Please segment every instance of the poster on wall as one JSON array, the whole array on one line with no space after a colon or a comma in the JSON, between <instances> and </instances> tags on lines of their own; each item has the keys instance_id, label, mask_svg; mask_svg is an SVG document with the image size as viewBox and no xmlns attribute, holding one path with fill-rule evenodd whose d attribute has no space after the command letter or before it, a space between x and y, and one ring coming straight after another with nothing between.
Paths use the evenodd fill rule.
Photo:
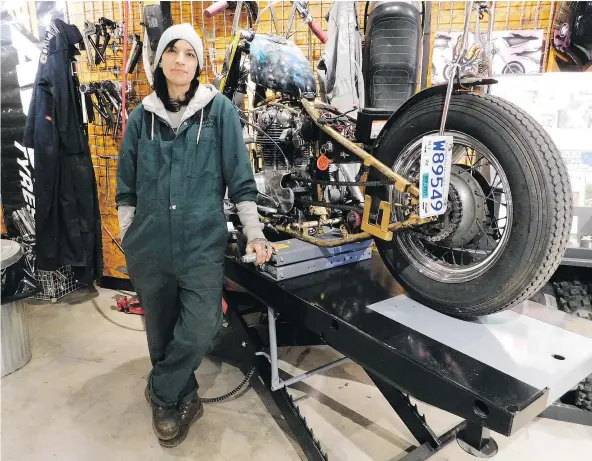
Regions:
<instances>
[{"instance_id":1,"label":"poster on wall","mask_svg":"<svg viewBox=\"0 0 592 461\"><path fill-rule=\"evenodd\" d=\"M552 31L552 37L548 70L553 71L568 72L589 71L592 65L592 2L565 1L558 4L558 9L554 19L554 27Z\"/></svg>"},{"instance_id":2,"label":"poster on wall","mask_svg":"<svg viewBox=\"0 0 592 461\"><path fill-rule=\"evenodd\" d=\"M20 63L28 63L34 61L27 61L27 55L21 56L17 47L13 43L11 29L3 24L2 29L2 41L0 50L2 74L0 78L0 89L2 96L2 103L0 121L2 127L1 146L1 189L4 218L8 234L12 236L19 235L12 219L13 213L23 209L27 210L33 218L35 214L34 177L34 157L32 149L28 149L23 146L23 134L30 97L22 93L27 92L28 84L26 77L19 72ZM23 34L18 33L17 43ZM36 69L32 69L34 78ZM31 49L36 51L35 44Z\"/></svg>"},{"instance_id":3,"label":"poster on wall","mask_svg":"<svg viewBox=\"0 0 592 461\"><path fill-rule=\"evenodd\" d=\"M23 235L23 224L27 224L27 217L35 218L34 173L34 151L22 145L25 124L42 49L42 41L36 37L44 37L47 27L53 18L63 18L63 4L56 2L35 2L33 11L37 16L38 30L33 34L24 26L29 23L28 15L22 10L2 9L0 20L0 46L1 64L0 89L2 94L0 121L2 127L1 146L1 194L5 225L10 236ZM21 213L25 209L28 215L19 220L18 231L13 220L14 212Z\"/></svg>"},{"instance_id":4,"label":"poster on wall","mask_svg":"<svg viewBox=\"0 0 592 461\"><path fill-rule=\"evenodd\" d=\"M544 30L522 30L520 31L493 31L491 40L492 52L492 75L517 74L535 74L540 73L544 51ZM450 75L450 71L453 60L454 50L461 48L462 32L455 32L449 33L437 32L435 39L432 57L432 84L445 83ZM475 35L469 32L469 48L475 44ZM467 67L478 64L469 61ZM471 71L467 68L461 71ZM483 43L486 38L483 34Z\"/></svg>"},{"instance_id":5,"label":"poster on wall","mask_svg":"<svg viewBox=\"0 0 592 461\"><path fill-rule=\"evenodd\" d=\"M539 122L545 128L560 151L567 168L570 179L574 209L574 219L570 247L580 247L592 233L592 87L590 74L577 72L548 73L535 76L503 76L497 78L498 83L491 86L492 94L502 97L521 107Z\"/></svg>"}]
</instances>

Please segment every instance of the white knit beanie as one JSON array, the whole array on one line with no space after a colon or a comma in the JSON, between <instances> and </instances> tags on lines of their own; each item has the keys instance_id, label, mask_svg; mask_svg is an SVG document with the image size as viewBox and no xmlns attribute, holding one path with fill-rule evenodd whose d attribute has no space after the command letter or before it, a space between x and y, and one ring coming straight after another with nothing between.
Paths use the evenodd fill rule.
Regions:
<instances>
[{"instance_id":1,"label":"white knit beanie","mask_svg":"<svg viewBox=\"0 0 592 461\"><path fill-rule=\"evenodd\" d=\"M165 30L160 39L157 48L154 58L153 67L153 71L155 70L159 63L166 46L173 40L186 40L195 50L198 62L198 68L200 72L203 68L203 63L204 59L203 54L203 44L201 39L191 24L187 23L174 25Z\"/></svg>"}]
</instances>

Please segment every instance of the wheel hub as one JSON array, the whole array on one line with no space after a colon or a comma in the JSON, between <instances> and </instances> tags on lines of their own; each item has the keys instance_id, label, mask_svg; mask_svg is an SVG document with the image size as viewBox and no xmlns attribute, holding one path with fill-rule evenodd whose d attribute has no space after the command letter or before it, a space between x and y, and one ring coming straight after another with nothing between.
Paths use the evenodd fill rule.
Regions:
<instances>
[{"instance_id":1,"label":"wheel hub","mask_svg":"<svg viewBox=\"0 0 592 461\"><path fill-rule=\"evenodd\" d=\"M484 224L486 219L486 204L483 190L477 181L470 172L457 165L453 165L451 171L450 185L456 190L457 195L457 199L460 203L461 217L453 233L446 241L450 246L457 247L479 238L483 235Z\"/></svg>"},{"instance_id":2,"label":"wheel hub","mask_svg":"<svg viewBox=\"0 0 592 461\"><path fill-rule=\"evenodd\" d=\"M437 223L424 226L419 232L421 238L432 243L440 242L445 245L455 247L471 241L482 234L481 228L486 216L485 209L485 201L483 191L477 181L468 171L454 164L451 169L451 173L447 212L441 216Z\"/></svg>"}]
</instances>

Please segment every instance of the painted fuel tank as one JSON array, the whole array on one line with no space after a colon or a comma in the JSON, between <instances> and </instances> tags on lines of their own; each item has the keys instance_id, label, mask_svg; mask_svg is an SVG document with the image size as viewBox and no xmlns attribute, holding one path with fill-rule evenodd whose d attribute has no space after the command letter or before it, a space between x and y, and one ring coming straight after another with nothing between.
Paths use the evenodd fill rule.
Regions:
<instances>
[{"instance_id":1,"label":"painted fuel tank","mask_svg":"<svg viewBox=\"0 0 592 461\"><path fill-rule=\"evenodd\" d=\"M303 97L307 99L313 99L316 95L316 83L311 65L298 46L282 37L270 35L256 34L254 39L250 42L251 76L252 81L266 88L299 97Z\"/></svg>"}]
</instances>

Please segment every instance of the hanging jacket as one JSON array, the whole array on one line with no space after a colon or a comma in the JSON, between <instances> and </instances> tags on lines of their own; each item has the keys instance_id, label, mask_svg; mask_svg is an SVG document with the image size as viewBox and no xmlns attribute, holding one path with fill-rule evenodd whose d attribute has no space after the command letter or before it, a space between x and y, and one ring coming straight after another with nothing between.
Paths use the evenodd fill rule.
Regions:
<instances>
[{"instance_id":1,"label":"hanging jacket","mask_svg":"<svg viewBox=\"0 0 592 461\"><path fill-rule=\"evenodd\" d=\"M328 39L317 68L322 99L341 110L345 112L351 110L353 106L364 107L364 84L362 70L362 41L357 10L357 2L353 1L334 2L329 14L328 24ZM356 116L357 110L350 114Z\"/></svg>"},{"instance_id":2,"label":"hanging jacket","mask_svg":"<svg viewBox=\"0 0 592 461\"><path fill-rule=\"evenodd\" d=\"M82 36L77 27L55 18L46 38L44 51L38 68L24 134L24 146L34 149L35 169L35 183L34 188L36 204L36 268L43 270L55 270L64 265L71 265L80 282L89 283L102 275L102 246L101 225L96 182L87 139L82 129L79 91L77 79L73 77L71 67L75 55L79 54L76 45L82 41Z\"/></svg>"}]
</instances>

